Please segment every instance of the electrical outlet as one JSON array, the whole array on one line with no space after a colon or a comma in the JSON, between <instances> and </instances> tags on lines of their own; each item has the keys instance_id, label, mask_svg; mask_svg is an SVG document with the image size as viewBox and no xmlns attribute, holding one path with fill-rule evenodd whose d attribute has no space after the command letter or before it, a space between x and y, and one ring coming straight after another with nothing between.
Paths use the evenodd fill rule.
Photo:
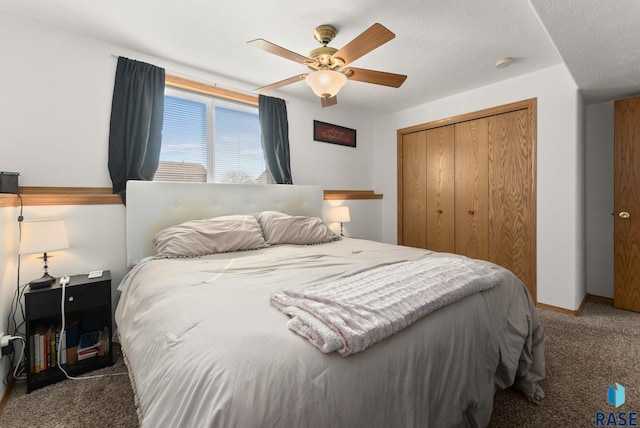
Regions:
<instances>
[{"instance_id":1,"label":"electrical outlet","mask_svg":"<svg viewBox=\"0 0 640 428\"><path fill-rule=\"evenodd\" d=\"M0 355L2 356L11 354L13 351L13 347L9 345L11 345L10 336L8 335L5 336L4 332L0 332Z\"/></svg>"}]
</instances>

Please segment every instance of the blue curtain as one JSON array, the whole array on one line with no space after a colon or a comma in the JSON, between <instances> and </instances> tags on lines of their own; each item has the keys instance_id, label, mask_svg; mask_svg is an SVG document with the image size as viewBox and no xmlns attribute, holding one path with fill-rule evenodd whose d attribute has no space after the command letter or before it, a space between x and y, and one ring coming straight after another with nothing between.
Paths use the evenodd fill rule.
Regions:
<instances>
[{"instance_id":1,"label":"blue curtain","mask_svg":"<svg viewBox=\"0 0 640 428\"><path fill-rule=\"evenodd\" d=\"M259 120L261 131L261 138L264 155L267 168L277 184L293 184L292 180L290 164L290 156L287 113L285 101L281 99L259 95Z\"/></svg>"},{"instance_id":2,"label":"blue curtain","mask_svg":"<svg viewBox=\"0 0 640 428\"><path fill-rule=\"evenodd\" d=\"M159 164L164 107L165 69L119 56L117 65L112 103L109 142L109 151L108 166L113 186L113 193L121 195L122 199L126 204L126 180L152 180Z\"/></svg>"}]
</instances>

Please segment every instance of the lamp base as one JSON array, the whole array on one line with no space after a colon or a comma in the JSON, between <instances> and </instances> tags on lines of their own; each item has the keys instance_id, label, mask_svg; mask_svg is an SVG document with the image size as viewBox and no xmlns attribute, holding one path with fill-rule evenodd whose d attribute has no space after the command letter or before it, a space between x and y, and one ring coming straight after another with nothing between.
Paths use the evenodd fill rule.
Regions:
<instances>
[{"instance_id":1,"label":"lamp base","mask_svg":"<svg viewBox=\"0 0 640 428\"><path fill-rule=\"evenodd\" d=\"M31 290L32 289L37 289L49 287L52 285L55 280L56 279L47 274L45 274L40 278L30 281L29 285Z\"/></svg>"}]
</instances>

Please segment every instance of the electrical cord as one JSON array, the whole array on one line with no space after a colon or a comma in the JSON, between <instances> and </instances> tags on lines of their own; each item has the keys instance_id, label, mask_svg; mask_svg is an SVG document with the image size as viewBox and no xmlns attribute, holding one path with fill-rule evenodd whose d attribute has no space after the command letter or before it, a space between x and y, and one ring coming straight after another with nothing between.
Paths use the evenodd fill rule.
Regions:
<instances>
[{"instance_id":1,"label":"electrical cord","mask_svg":"<svg viewBox=\"0 0 640 428\"><path fill-rule=\"evenodd\" d=\"M9 335L10 341L18 339L24 341L23 334L19 331L24 325L24 313L22 310L22 321L16 325L16 320L15 318L18 308L24 309L21 303L28 283L23 285L18 285L14 293L7 322L7 331L13 331L13 336ZM17 381L22 381L26 380L26 374L19 377L15 376L15 374L21 365L24 367L23 361L24 351L24 345L23 348L22 353L19 359L16 360L14 352L8 355L10 366L16 370L10 370L4 378L2 383L7 387L12 377ZM12 330L12 320L14 328Z\"/></svg>"},{"instance_id":2,"label":"electrical cord","mask_svg":"<svg viewBox=\"0 0 640 428\"><path fill-rule=\"evenodd\" d=\"M7 323L7 330L10 331L12 324L14 335L8 338L9 342L16 340L21 340L23 345L18 360L14 360L14 354L9 355L10 363L14 370L9 372L3 380L3 385L8 386L12 376L17 381L25 381L27 377L28 363L22 360L25 358L26 342L25 338L20 335L20 329L24 327L26 318L25 311L22 301L28 284L20 285L21 256L18 253L17 264L17 272L16 289L10 307ZM123 375L127 375L127 372L110 374L92 375L78 377L70 376L60 364L61 346L58 346L57 367L64 373L67 378L74 380ZM66 340L65 325L65 287L66 283L62 283L61 313L62 323L60 337L59 341ZM20 202L20 213L18 217L18 241L20 244L22 237L22 226L24 207L22 196L18 193L17 195ZM22 316L19 322L16 318L19 311ZM23 373L18 376L18 371L22 367Z\"/></svg>"},{"instance_id":3,"label":"electrical cord","mask_svg":"<svg viewBox=\"0 0 640 428\"><path fill-rule=\"evenodd\" d=\"M17 337L24 341L22 337L16 336L21 334L20 330L25 324L25 311L22 303L27 284L20 285L20 277L21 257L18 253L17 264L17 269L16 288L10 307L7 319L7 332L13 331L14 337ZM14 376L21 364L25 366L22 360L24 353L24 345L20 359L16 361L13 353L8 356L11 367L16 366L14 370L9 372L3 380L3 385L8 386L12 375L18 381L26 380L26 375L19 377ZM22 233L22 226L24 206L22 197L18 192L17 196L20 202L20 212L18 218L18 242L21 243ZM18 323L17 317L18 309L22 316L21 321Z\"/></svg>"},{"instance_id":4,"label":"electrical cord","mask_svg":"<svg viewBox=\"0 0 640 428\"><path fill-rule=\"evenodd\" d=\"M26 346L26 342L24 338L20 336L5 336L2 340L7 340L7 344L10 344L14 340L21 340L23 345L20 353L19 362L23 360L24 355ZM14 379L19 380L26 380L26 373L22 374L23 375L18 376L18 370L21 366L21 365L17 363L12 373Z\"/></svg>"},{"instance_id":5,"label":"electrical cord","mask_svg":"<svg viewBox=\"0 0 640 428\"><path fill-rule=\"evenodd\" d=\"M73 380L81 380L98 378L105 377L124 375L128 375L128 372L123 372L107 374L92 375L78 376L70 376L67 372L62 366L60 362L61 360L61 352L62 346L58 346L58 354L56 359L58 368L62 371L67 378ZM61 319L60 341L65 340L66 342L66 328L65 305L65 293L67 281L61 281Z\"/></svg>"}]
</instances>

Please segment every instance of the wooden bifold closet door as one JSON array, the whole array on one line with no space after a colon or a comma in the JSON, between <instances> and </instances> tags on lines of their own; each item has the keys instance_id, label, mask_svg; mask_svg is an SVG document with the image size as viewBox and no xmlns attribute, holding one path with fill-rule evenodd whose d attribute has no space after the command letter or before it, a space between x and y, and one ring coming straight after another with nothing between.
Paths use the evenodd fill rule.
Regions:
<instances>
[{"instance_id":1,"label":"wooden bifold closet door","mask_svg":"<svg viewBox=\"0 0 640 428\"><path fill-rule=\"evenodd\" d=\"M464 255L493 262L514 272L526 284L535 301L535 99L398 130L398 244Z\"/></svg>"},{"instance_id":2,"label":"wooden bifold closet door","mask_svg":"<svg viewBox=\"0 0 640 428\"><path fill-rule=\"evenodd\" d=\"M450 125L455 127L455 242L455 253L478 259L488 260L488 241L489 197L488 128L488 122L487 118L483 118Z\"/></svg>"},{"instance_id":3,"label":"wooden bifold closet door","mask_svg":"<svg viewBox=\"0 0 640 428\"><path fill-rule=\"evenodd\" d=\"M455 252L454 242L455 238L454 199L454 154L453 127L441 127L426 131L426 159L428 159L426 173L426 248L441 252Z\"/></svg>"}]
</instances>

